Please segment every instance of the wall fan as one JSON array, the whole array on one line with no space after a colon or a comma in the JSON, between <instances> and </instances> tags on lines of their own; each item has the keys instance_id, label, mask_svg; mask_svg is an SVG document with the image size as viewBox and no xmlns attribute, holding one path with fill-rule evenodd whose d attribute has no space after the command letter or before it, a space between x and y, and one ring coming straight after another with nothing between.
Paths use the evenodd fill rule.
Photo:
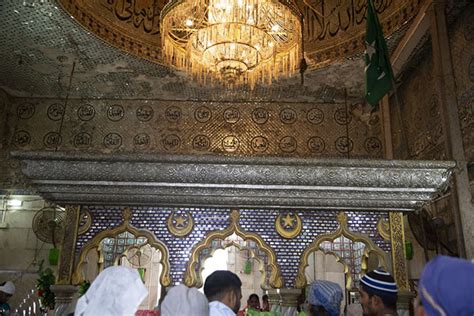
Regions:
<instances>
[{"instance_id":1,"label":"wall fan","mask_svg":"<svg viewBox=\"0 0 474 316\"><path fill-rule=\"evenodd\" d=\"M51 206L49 207L45 207L39 210L35 215L32 221L32 228L37 238L44 242L48 243L53 244L54 248L60 243L64 235L64 226L65 212L60 208L56 206Z\"/></svg>"},{"instance_id":2,"label":"wall fan","mask_svg":"<svg viewBox=\"0 0 474 316\"><path fill-rule=\"evenodd\" d=\"M152 251L150 247L146 245L142 246L133 246L129 248L126 255L127 259L132 265L133 266L137 268L142 267L149 263L151 259L152 255Z\"/></svg>"},{"instance_id":3,"label":"wall fan","mask_svg":"<svg viewBox=\"0 0 474 316\"><path fill-rule=\"evenodd\" d=\"M424 208L417 214L414 212L410 212L408 215L408 219L409 225L414 236L419 244L423 247L428 250L435 250L437 245L437 237L435 228L432 224L432 217L428 211Z\"/></svg>"}]
</instances>

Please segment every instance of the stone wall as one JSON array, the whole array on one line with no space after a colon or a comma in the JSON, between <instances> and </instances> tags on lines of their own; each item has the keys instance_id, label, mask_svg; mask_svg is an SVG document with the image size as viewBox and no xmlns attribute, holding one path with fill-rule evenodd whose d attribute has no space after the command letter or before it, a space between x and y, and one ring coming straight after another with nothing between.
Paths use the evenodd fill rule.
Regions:
<instances>
[{"instance_id":1,"label":"stone wall","mask_svg":"<svg viewBox=\"0 0 474 316\"><path fill-rule=\"evenodd\" d=\"M391 98L391 114L393 130L392 135L396 153L400 154L402 159L431 160L447 160L445 141L445 133L443 129L442 112L439 95L437 93L431 43L428 41L426 49L420 50L418 54L411 62L411 66L403 76L404 81L399 88L399 105L394 97ZM449 27L449 36L451 53L457 96L458 108L465 155L470 167L471 192L474 192L474 135L474 31L472 21L474 17L474 5L471 4ZM439 252L454 256L457 251L457 245L451 200L449 193L427 206L433 216L442 220L441 225L437 230L440 239L444 246L440 246ZM422 255L423 250L410 232L410 239L414 242L416 258L410 264L411 278L418 278L424 259ZM429 257L433 256L434 252L429 252ZM402 114L397 113L400 108Z\"/></svg>"},{"instance_id":2,"label":"stone wall","mask_svg":"<svg viewBox=\"0 0 474 316\"><path fill-rule=\"evenodd\" d=\"M463 142L466 160L470 163L470 169L469 178L472 183L474 180L474 22L474 4L470 4L467 8L460 16L452 26L449 35L453 69L457 92L457 97L459 116L463 138Z\"/></svg>"},{"instance_id":3,"label":"stone wall","mask_svg":"<svg viewBox=\"0 0 474 316\"><path fill-rule=\"evenodd\" d=\"M0 282L8 280L12 280L16 287L16 293L10 300L10 304L14 310L21 305L28 313L28 307L33 308L33 302L37 303L35 286L36 284L38 265L42 260L45 260L44 267L48 267L48 252L52 245L43 242L37 238L32 228L32 221L37 210L41 209L44 205L44 201L39 196L29 196L25 198L22 207L10 208L6 210L5 227L0 228Z\"/></svg>"}]
</instances>

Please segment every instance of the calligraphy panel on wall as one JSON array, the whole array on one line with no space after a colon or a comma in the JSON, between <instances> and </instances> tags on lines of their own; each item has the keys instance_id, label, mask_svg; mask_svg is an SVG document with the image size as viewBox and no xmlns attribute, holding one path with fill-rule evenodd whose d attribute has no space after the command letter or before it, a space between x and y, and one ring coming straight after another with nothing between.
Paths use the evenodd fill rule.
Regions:
<instances>
[{"instance_id":1,"label":"calligraphy panel on wall","mask_svg":"<svg viewBox=\"0 0 474 316\"><path fill-rule=\"evenodd\" d=\"M359 157L382 158L383 150L380 115L378 111L365 110L363 105L357 104L240 102L159 101L155 100L131 101L87 100L69 100L66 109L62 100L15 99L11 107L13 113L10 127L12 147L22 150L88 151L93 153L138 152L185 154L220 154L246 156L325 157Z\"/></svg>"}]
</instances>

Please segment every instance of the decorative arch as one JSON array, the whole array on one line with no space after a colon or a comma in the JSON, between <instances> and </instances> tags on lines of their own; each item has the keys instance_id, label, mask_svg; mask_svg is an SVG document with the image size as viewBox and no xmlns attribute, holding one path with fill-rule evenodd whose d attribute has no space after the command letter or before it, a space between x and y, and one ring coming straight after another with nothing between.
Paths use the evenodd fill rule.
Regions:
<instances>
[{"instance_id":1,"label":"decorative arch","mask_svg":"<svg viewBox=\"0 0 474 316\"><path fill-rule=\"evenodd\" d=\"M170 270L169 257L169 252L166 245L157 239L150 231L144 230L140 230L130 224L132 212L129 208L125 208L122 213L123 223L116 228L105 230L99 233L92 239L84 245L80 252L79 259L73 275L73 283L78 284L84 281L81 272L82 267L86 262L86 258L89 251L95 248L99 249L101 241L105 238L113 238L119 234L126 232L133 234L137 238L143 237L146 238L148 244L152 247L159 250L161 254L160 264L162 265L162 271L160 277L160 282L162 286L166 287L171 284L171 279L169 274ZM99 258L99 262L104 261L101 255ZM101 266L99 272L104 268Z\"/></svg>"},{"instance_id":2,"label":"decorative arch","mask_svg":"<svg viewBox=\"0 0 474 316\"><path fill-rule=\"evenodd\" d=\"M239 224L240 214L238 210L232 210L230 214L230 224L225 230L216 230L209 232L205 238L195 246L191 253L191 257L188 263L184 279L185 284L190 287L200 287L204 284L201 278L201 274L203 267L199 265L199 259L201 251L209 247L214 239L221 239L223 240L233 234L235 234L245 240L250 240L256 243L259 249L263 251L268 257L268 264L270 269L269 284L272 288L279 288L283 287L283 282L280 269L276 261L276 255L272 248L257 234L248 232L242 230ZM226 248L230 246L235 246L239 249L241 249L240 245L234 242L232 242L222 248Z\"/></svg>"},{"instance_id":3,"label":"decorative arch","mask_svg":"<svg viewBox=\"0 0 474 316\"><path fill-rule=\"evenodd\" d=\"M379 247L367 236L353 232L348 229L348 217L344 212L340 212L337 216L337 219L340 224L337 230L330 233L317 236L313 241L304 251L301 258L295 284L296 288L304 288L307 284L305 273L305 269L308 265L308 258L310 254L315 251L320 250L324 253L334 255L338 261L344 265L344 271L347 280L346 287L349 291L352 281L352 277L349 265L337 254L332 251L329 251L320 247L321 243L325 241L333 242L336 239L340 237L344 237L353 241L354 242L360 242L365 244L362 259L361 268L364 273L367 269L367 263L370 253L375 253L379 260L381 267L387 269L387 260L385 252Z\"/></svg>"}]
</instances>

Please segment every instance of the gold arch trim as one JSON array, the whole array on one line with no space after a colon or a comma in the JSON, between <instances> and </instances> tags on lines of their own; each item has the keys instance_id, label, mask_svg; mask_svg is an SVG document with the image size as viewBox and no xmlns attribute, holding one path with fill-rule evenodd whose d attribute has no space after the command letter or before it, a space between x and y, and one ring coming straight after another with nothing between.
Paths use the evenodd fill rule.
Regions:
<instances>
[{"instance_id":1,"label":"gold arch trim","mask_svg":"<svg viewBox=\"0 0 474 316\"><path fill-rule=\"evenodd\" d=\"M199 267L199 256L201 251L209 247L214 239L221 239L223 240L234 233L238 236L245 240L250 240L255 242L261 250L265 252L268 257L269 262L268 263L270 269L269 284L272 288L282 288L283 284L280 269L276 261L276 255L272 248L257 234L247 232L241 229L239 224L240 214L238 210L232 210L230 214L230 224L225 230L216 230L208 233L206 237L202 241L196 245L192 251L190 260L189 260L185 274L184 281L185 285L192 287L201 287L203 284L200 274L204 267ZM237 243L230 243L226 248L233 245L237 246ZM196 268L199 268L199 272L196 274Z\"/></svg>"},{"instance_id":2,"label":"gold arch trim","mask_svg":"<svg viewBox=\"0 0 474 316\"><path fill-rule=\"evenodd\" d=\"M335 255L339 262L343 263L345 267L345 274L347 279L346 286L349 290L352 282L352 277L348 265L342 261L345 261L332 251L328 251L320 248L320 244L325 241L333 241L339 237L345 237L355 242L361 242L365 244L364 252L362 256L362 272L367 271L367 260L371 252L375 253L379 259L380 266L387 269L387 260L385 252L379 247L367 236L353 232L348 229L348 217L344 212L340 212L337 216L337 219L340 224L338 228L333 232L317 236L313 241L304 251L301 258L295 284L296 288L304 288L307 284L305 273L305 269L308 265L308 258L311 253L318 250L324 251L322 253Z\"/></svg>"},{"instance_id":3,"label":"gold arch trim","mask_svg":"<svg viewBox=\"0 0 474 316\"><path fill-rule=\"evenodd\" d=\"M382 217L378 220L377 225L377 230L381 237L385 240L390 241L391 239L390 224L388 220Z\"/></svg>"},{"instance_id":4,"label":"gold arch trim","mask_svg":"<svg viewBox=\"0 0 474 316\"><path fill-rule=\"evenodd\" d=\"M132 215L130 208L125 208L123 211L123 223L118 227L100 232L95 237L85 244L80 253L79 258L73 277L73 284L78 284L84 281L81 272L82 267L86 262L86 258L89 251L95 248L99 249L101 241L105 238L112 238L119 234L126 232L133 234L136 238L141 237L145 237L147 240L147 244L156 249L160 250L162 254L160 262L162 266L162 271L160 277L160 282L162 286L166 287L171 284L171 279L169 274L170 270L169 257L169 252L166 245L160 241L148 230L140 230L129 223ZM103 269L100 267L99 272Z\"/></svg>"}]
</instances>

